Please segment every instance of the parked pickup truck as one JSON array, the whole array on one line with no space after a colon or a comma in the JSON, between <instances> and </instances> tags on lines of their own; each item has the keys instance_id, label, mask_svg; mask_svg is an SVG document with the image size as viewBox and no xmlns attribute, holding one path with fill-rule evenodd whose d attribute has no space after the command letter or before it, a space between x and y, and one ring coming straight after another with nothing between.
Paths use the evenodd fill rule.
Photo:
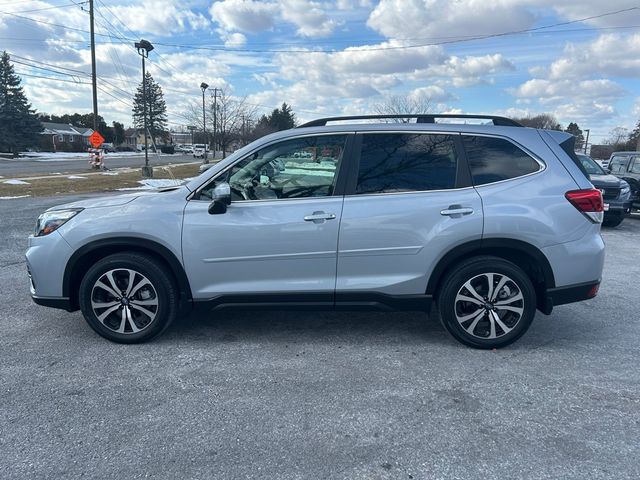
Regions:
<instances>
[{"instance_id":1,"label":"parked pickup truck","mask_svg":"<svg viewBox=\"0 0 640 480\"><path fill-rule=\"evenodd\" d=\"M625 151L623 152L616 152L612 153L608 167L608 172L628 182L631 189L631 200L634 208L640 208L640 151Z\"/></svg>"}]
</instances>

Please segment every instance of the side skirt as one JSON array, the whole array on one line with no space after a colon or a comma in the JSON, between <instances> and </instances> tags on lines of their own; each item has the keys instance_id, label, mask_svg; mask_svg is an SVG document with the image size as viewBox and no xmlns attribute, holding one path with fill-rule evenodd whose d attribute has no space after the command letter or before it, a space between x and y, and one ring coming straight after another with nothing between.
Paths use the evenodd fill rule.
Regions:
<instances>
[{"instance_id":1,"label":"side skirt","mask_svg":"<svg viewBox=\"0 0 640 480\"><path fill-rule=\"evenodd\" d=\"M390 295L377 292L343 292L334 294L306 292L305 293L293 292L289 293L231 294L221 295L211 299L203 300L194 299L194 309L201 312L231 309L260 310L312 310L365 311L429 311L432 303L432 295Z\"/></svg>"}]
</instances>

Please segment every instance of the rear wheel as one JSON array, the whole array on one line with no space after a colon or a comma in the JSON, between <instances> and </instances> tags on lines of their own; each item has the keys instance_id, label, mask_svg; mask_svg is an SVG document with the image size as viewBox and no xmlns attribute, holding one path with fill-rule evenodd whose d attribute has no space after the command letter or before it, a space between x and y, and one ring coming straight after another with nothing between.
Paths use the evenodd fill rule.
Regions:
<instances>
[{"instance_id":1,"label":"rear wheel","mask_svg":"<svg viewBox=\"0 0 640 480\"><path fill-rule=\"evenodd\" d=\"M139 343L151 339L166 329L176 316L178 308L178 293L171 276L164 266L148 256L135 253L122 253L109 256L97 262L85 275L80 285L79 300L81 310L86 320L93 330L105 338L118 343Z\"/></svg>"},{"instance_id":2,"label":"rear wheel","mask_svg":"<svg viewBox=\"0 0 640 480\"><path fill-rule=\"evenodd\" d=\"M515 264L496 257L479 257L464 261L452 270L444 279L438 298L438 306L444 326L459 342L469 346L486 349L503 347L517 340L527 331L535 315L536 305L535 291L529 277Z\"/></svg>"}]
</instances>

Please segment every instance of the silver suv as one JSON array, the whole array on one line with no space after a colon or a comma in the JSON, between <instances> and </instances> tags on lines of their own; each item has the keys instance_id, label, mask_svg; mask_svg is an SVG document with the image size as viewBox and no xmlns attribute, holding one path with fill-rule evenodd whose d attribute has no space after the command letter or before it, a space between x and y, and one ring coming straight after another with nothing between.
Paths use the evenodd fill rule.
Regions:
<instances>
[{"instance_id":1,"label":"silver suv","mask_svg":"<svg viewBox=\"0 0 640 480\"><path fill-rule=\"evenodd\" d=\"M372 116L326 118L259 139L182 186L76 202L50 209L40 216L26 254L33 300L38 304L72 311L80 309L92 329L109 340L125 343L141 342L160 334L175 318L197 308L209 311L228 307L428 311L435 299L444 327L460 342L480 349L507 346L526 332L537 309L548 315L555 306L596 296L604 263L604 245L599 232L604 210L601 193L592 186L573 151L574 138L566 133L525 128L507 118L480 116L484 124L453 123L447 115L419 115L413 123L372 123Z\"/></svg>"}]
</instances>

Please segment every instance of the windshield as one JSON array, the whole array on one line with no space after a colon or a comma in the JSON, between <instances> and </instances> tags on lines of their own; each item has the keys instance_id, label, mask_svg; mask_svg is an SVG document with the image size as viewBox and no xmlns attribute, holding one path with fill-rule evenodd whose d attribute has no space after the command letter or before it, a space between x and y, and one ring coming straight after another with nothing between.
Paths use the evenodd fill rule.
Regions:
<instances>
[{"instance_id":1,"label":"windshield","mask_svg":"<svg viewBox=\"0 0 640 480\"><path fill-rule=\"evenodd\" d=\"M586 171L590 175L602 175L607 174L594 160L587 156L581 154L577 154L577 156Z\"/></svg>"}]
</instances>

